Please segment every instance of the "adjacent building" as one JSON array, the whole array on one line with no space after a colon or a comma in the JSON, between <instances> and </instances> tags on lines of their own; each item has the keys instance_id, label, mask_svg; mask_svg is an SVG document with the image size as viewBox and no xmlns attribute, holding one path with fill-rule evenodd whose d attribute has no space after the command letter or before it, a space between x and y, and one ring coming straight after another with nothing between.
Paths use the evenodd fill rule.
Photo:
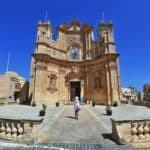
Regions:
<instances>
[{"instance_id":1,"label":"adjacent building","mask_svg":"<svg viewBox=\"0 0 150 150\"><path fill-rule=\"evenodd\" d=\"M1 101L7 100L20 102L25 101L27 100L28 88L30 88L26 86L27 82L26 84L25 78L19 75L15 72L8 71L8 72L4 73L6 74L1 74L0 77L0 97Z\"/></svg>"},{"instance_id":2,"label":"adjacent building","mask_svg":"<svg viewBox=\"0 0 150 150\"><path fill-rule=\"evenodd\" d=\"M137 101L138 100L138 96L135 90L131 88L121 88L121 101L128 102Z\"/></svg>"},{"instance_id":3,"label":"adjacent building","mask_svg":"<svg viewBox=\"0 0 150 150\"><path fill-rule=\"evenodd\" d=\"M119 56L116 52L114 36L113 25L111 22L100 22L98 29L98 40L94 40L93 27L86 23L81 23L77 20L74 20L69 23L63 23L57 27L57 31L58 35L56 40L52 39L53 33L52 26L50 22L39 22L37 26L37 35L34 54L33 52L31 65L30 84L29 97L32 102L36 103L36 105L40 105L44 103L48 105L54 104L57 102L62 102L66 103L72 101L75 96L79 97L81 101L89 100L94 101L98 104L111 104L114 102L120 102L120 76L119 71L118 56Z\"/></svg>"},{"instance_id":4,"label":"adjacent building","mask_svg":"<svg viewBox=\"0 0 150 150\"><path fill-rule=\"evenodd\" d=\"M146 101L150 102L150 83L145 83L143 86L143 100Z\"/></svg>"}]
</instances>

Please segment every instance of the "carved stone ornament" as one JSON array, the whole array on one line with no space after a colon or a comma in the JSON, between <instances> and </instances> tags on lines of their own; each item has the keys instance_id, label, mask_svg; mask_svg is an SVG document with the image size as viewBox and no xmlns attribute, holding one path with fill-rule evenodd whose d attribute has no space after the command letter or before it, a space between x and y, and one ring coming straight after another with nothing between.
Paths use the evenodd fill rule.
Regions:
<instances>
[{"instance_id":1,"label":"carved stone ornament","mask_svg":"<svg viewBox=\"0 0 150 150\"><path fill-rule=\"evenodd\" d=\"M66 72L65 69L61 68L59 68L59 73L64 74Z\"/></svg>"},{"instance_id":2,"label":"carved stone ornament","mask_svg":"<svg viewBox=\"0 0 150 150\"><path fill-rule=\"evenodd\" d=\"M65 77L66 82L72 79L77 79L75 78L80 79L80 77L79 73L73 72L69 72L71 73L68 73Z\"/></svg>"},{"instance_id":3,"label":"carved stone ornament","mask_svg":"<svg viewBox=\"0 0 150 150\"><path fill-rule=\"evenodd\" d=\"M71 69L73 73L74 71L75 73L79 72L79 66L77 65L74 66L73 65Z\"/></svg>"},{"instance_id":4,"label":"carved stone ornament","mask_svg":"<svg viewBox=\"0 0 150 150\"><path fill-rule=\"evenodd\" d=\"M57 76L55 74L51 74L48 78L49 78L49 86L47 90L52 93L56 92L57 91L56 84Z\"/></svg>"},{"instance_id":5,"label":"carved stone ornament","mask_svg":"<svg viewBox=\"0 0 150 150\"><path fill-rule=\"evenodd\" d=\"M112 63L109 65L110 69L115 70L117 69L117 67L115 63Z\"/></svg>"}]
</instances>

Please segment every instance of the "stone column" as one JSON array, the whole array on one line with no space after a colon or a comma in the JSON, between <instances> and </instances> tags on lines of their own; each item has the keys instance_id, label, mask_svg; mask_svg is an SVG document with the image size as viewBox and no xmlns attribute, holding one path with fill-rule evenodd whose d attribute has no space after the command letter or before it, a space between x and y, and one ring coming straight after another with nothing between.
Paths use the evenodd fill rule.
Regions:
<instances>
[{"instance_id":1,"label":"stone column","mask_svg":"<svg viewBox=\"0 0 150 150\"><path fill-rule=\"evenodd\" d=\"M34 79L33 84L33 94L32 103L35 103L35 98L36 84L36 62L34 62L34 69L33 67L34 70L33 81Z\"/></svg>"},{"instance_id":2,"label":"stone column","mask_svg":"<svg viewBox=\"0 0 150 150\"><path fill-rule=\"evenodd\" d=\"M120 74L120 69L119 62L119 58L117 58L117 77L118 85L119 99L121 100L120 96L122 95L120 95L121 91L121 87Z\"/></svg>"},{"instance_id":3,"label":"stone column","mask_svg":"<svg viewBox=\"0 0 150 150\"><path fill-rule=\"evenodd\" d=\"M89 32L88 37L89 45L89 49L91 49L91 34Z\"/></svg>"},{"instance_id":4,"label":"stone column","mask_svg":"<svg viewBox=\"0 0 150 150\"><path fill-rule=\"evenodd\" d=\"M88 90L89 94L88 92L89 98L90 102L91 101L93 97L93 91L92 93L93 88L92 90L93 87L92 82L93 84L92 80L93 82L93 72L92 67L89 67L88 70L89 71L88 75L88 79L89 83L88 86Z\"/></svg>"},{"instance_id":5,"label":"stone column","mask_svg":"<svg viewBox=\"0 0 150 150\"><path fill-rule=\"evenodd\" d=\"M104 42L107 43L107 36L108 35L104 34Z\"/></svg>"},{"instance_id":6,"label":"stone column","mask_svg":"<svg viewBox=\"0 0 150 150\"><path fill-rule=\"evenodd\" d=\"M80 85L81 83L81 87L80 98L82 102L84 95L84 80L81 80L81 81Z\"/></svg>"},{"instance_id":7,"label":"stone column","mask_svg":"<svg viewBox=\"0 0 150 150\"><path fill-rule=\"evenodd\" d=\"M62 80L60 71L59 71L58 72L58 81L56 82L60 82L58 84L58 97L59 99L57 100L62 100L61 97L62 90L62 86L61 82ZM58 69L59 70L59 67Z\"/></svg>"},{"instance_id":8,"label":"stone column","mask_svg":"<svg viewBox=\"0 0 150 150\"><path fill-rule=\"evenodd\" d=\"M88 79L88 75L89 71L88 73L88 68L86 68L85 73L85 87L84 85L85 88L84 95L87 99L88 93L88 87L89 83Z\"/></svg>"},{"instance_id":9,"label":"stone column","mask_svg":"<svg viewBox=\"0 0 150 150\"><path fill-rule=\"evenodd\" d=\"M107 90L107 100L109 101L107 101L109 105L111 104L111 100L110 95L111 94L110 91L110 82L109 71L109 67L106 63L105 68L106 72L106 76Z\"/></svg>"},{"instance_id":10,"label":"stone column","mask_svg":"<svg viewBox=\"0 0 150 150\"><path fill-rule=\"evenodd\" d=\"M109 68L110 80L111 94L111 99L112 105L114 101L120 102L119 101L119 94L118 90L119 92L118 87L118 83L119 85L117 78L117 66L115 62L110 62L109 64Z\"/></svg>"},{"instance_id":11,"label":"stone column","mask_svg":"<svg viewBox=\"0 0 150 150\"><path fill-rule=\"evenodd\" d=\"M68 103L70 100L70 84L69 80L67 84L68 90Z\"/></svg>"},{"instance_id":12,"label":"stone column","mask_svg":"<svg viewBox=\"0 0 150 150\"><path fill-rule=\"evenodd\" d=\"M86 43L86 51L88 48L88 34L85 34L85 37L86 41L85 39Z\"/></svg>"}]
</instances>

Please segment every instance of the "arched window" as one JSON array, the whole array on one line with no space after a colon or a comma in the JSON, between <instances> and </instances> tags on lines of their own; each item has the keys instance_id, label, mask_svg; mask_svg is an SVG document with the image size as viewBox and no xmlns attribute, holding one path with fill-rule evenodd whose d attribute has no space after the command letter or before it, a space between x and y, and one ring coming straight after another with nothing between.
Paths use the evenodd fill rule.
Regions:
<instances>
[{"instance_id":1,"label":"arched window","mask_svg":"<svg viewBox=\"0 0 150 150\"><path fill-rule=\"evenodd\" d=\"M80 59L79 48L75 47L70 47L70 55L71 59L76 60Z\"/></svg>"}]
</instances>

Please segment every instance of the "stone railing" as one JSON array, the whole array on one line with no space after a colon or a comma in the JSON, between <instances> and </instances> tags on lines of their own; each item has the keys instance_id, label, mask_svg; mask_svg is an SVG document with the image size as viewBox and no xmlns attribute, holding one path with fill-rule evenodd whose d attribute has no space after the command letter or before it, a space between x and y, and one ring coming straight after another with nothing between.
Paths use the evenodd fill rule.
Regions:
<instances>
[{"instance_id":1,"label":"stone railing","mask_svg":"<svg viewBox=\"0 0 150 150\"><path fill-rule=\"evenodd\" d=\"M12 120L4 119L0 119L0 137L1 139L17 141L30 141L30 143L33 139L31 137L31 133L33 129L33 128L37 128L37 126L39 126L42 121L43 120L38 121L34 121L30 120L31 121L25 120Z\"/></svg>"},{"instance_id":2,"label":"stone railing","mask_svg":"<svg viewBox=\"0 0 150 150\"><path fill-rule=\"evenodd\" d=\"M137 101L132 103L135 105L142 106L150 107L150 102L141 101Z\"/></svg>"},{"instance_id":3,"label":"stone railing","mask_svg":"<svg viewBox=\"0 0 150 150\"><path fill-rule=\"evenodd\" d=\"M136 121L130 120L116 120L112 119L112 137L117 143L121 144L125 144L129 143L139 147L142 145L147 146L145 147L150 146L150 119L146 120L134 120Z\"/></svg>"},{"instance_id":4,"label":"stone railing","mask_svg":"<svg viewBox=\"0 0 150 150\"><path fill-rule=\"evenodd\" d=\"M18 102L11 99L3 98L5 99L0 99L0 106L5 105L17 105L18 103Z\"/></svg>"}]
</instances>

